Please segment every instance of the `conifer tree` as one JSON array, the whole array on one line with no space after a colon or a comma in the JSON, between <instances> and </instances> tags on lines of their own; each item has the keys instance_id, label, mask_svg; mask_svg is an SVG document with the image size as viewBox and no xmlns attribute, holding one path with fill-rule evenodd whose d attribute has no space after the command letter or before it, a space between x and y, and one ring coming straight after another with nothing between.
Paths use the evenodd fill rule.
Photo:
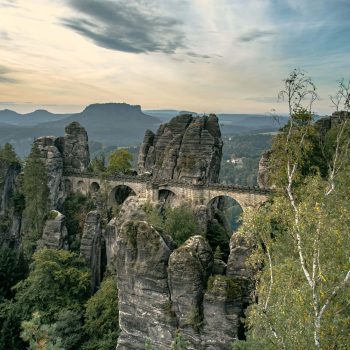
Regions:
<instances>
[{"instance_id":1,"label":"conifer tree","mask_svg":"<svg viewBox=\"0 0 350 350\"><path fill-rule=\"evenodd\" d=\"M24 228L25 234L23 238L25 250L27 254L31 255L36 245L36 241L41 237L44 223L45 216L47 215L49 208L49 200L48 177L45 165L41 159L40 151L35 144L27 160L24 171L23 184L23 193L25 197L26 205L24 212Z\"/></svg>"}]
</instances>

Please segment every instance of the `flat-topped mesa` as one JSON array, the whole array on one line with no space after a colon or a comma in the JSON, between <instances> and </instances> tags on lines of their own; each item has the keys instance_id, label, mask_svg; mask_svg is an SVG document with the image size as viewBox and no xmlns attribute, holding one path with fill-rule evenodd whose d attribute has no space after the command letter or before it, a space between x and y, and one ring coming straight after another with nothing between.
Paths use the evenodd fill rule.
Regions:
<instances>
[{"instance_id":1,"label":"flat-topped mesa","mask_svg":"<svg viewBox=\"0 0 350 350\"><path fill-rule=\"evenodd\" d=\"M155 135L151 130L147 130L140 150L138 164L139 174L151 174L155 181L174 180L195 184L202 184L218 182L219 176L223 142L222 142L218 119L214 114L207 116L198 116L194 117L190 114L183 114L174 118L169 122L161 125Z\"/></svg>"}]
</instances>

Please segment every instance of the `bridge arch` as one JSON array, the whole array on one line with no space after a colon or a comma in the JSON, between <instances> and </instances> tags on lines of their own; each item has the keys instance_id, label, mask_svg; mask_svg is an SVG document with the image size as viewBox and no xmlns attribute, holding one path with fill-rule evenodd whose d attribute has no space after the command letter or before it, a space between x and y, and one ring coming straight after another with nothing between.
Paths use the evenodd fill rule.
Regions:
<instances>
[{"instance_id":1,"label":"bridge arch","mask_svg":"<svg viewBox=\"0 0 350 350\"><path fill-rule=\"evenodd\" d=\"M239 227L242 213L243 213L243 209L241 205L233 196L225 195L217 195L210 200L207 205L208 209L212 212L212 217L215 211L222 213L227 220L227 224L230 224L227 227L228 230L235 231Z\"/></svg>"},{"instance_id":2,"label":"bridge arch","mask_svg":"<svg viewBox=\"0 0 350 350\"><path fill-rule=\"evenodd\" d=\"M109 198L109 202L111 205L115 204L120 205L130 196L136 196L137 194L136 192L131 186L123 184L121 184L115 186L110 193Z\"/></svg>"},{"instance_id":3,"label":"bridge arch","mask_svg":"<svg viewBox=\"0 0 350 350\"><path fill-rule=\"evenodd\" d=\"M168 205L172 206L175 204L176 196L176 195L172 190L163 188L158 191L158 201L162 203L168 204Z\"/></svg>"},{"instance_id":4,"label":"bridge arch","mask_svg":"<svg viewBox=\"0 0 350 350\"><path fill-rule=\"evenodd\" d=\"M99 192L100 190L100 184L98 182L94 181L90 184L90 192L94 194Z\"/></svg>"},{"instance_id":5,"label":"bridge arch","mask_svg":"<svg viewBox=\"0 0 350 350\"><path fill-rule=\"evenodd\" d=\"M85 195L87 194L87 187L86 183L82 180L79 180L77 183L77 188L78 192L79 192Z\"/></svg>"},{"instance_id":6,"label":"bridge arch","mask_svg":"<svg viewBox=\"0 0 350 350\"><path fill-rule=\"evenodd\" d=\"M237 230L241 223L241 216L243 212L243 208L241 206L235 199L230 196L224 195L219 195L212 198L207 204L208 220L206 234L207 239L214 252L218 252L223 260L227 261L230 252L229 243L231 237Z\"/></svg>"}]
</instances>

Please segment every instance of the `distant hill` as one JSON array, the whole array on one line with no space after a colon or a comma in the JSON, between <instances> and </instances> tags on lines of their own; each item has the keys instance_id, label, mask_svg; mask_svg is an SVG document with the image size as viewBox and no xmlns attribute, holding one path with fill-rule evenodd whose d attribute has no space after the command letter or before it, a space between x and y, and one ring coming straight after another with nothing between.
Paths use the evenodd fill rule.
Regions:
<instances>
[{"instance_id":1,"label":"distant hill","mask_svg":"<svg viewBox=\"0 0 350 350\"><path fill-rule=\"evenodd\" d=\"M28 153L31 144L34 138L45 135L51 135L56 136L63 135L65 126L73 121L77 121L86 128L91 142L100 143L107 147L112 145L119 146L138 144L142 142L145 130L148 129L156 130L161 121L156 118L143 113L140 106L133 106L123 103L108 103L106 104L93 104L86 107L82 112L78 113L65 115L55 114L45 111L37 111L27 114L19 114L10 110L0 111L0 125L0 144L7 142L11 143L15 146L16 150L22 157ZM29 119L32 123L27 123Z\"/></svg>"},{"instance_id":2,"label":"distant hill","mask_svg":"<svg viewBox=\"0 0 350 350\"><path fill-rule=\"evenodd\" d=\"M0 110L0 123L7 123L11 125L24 126L31 126L36 125L40 123L55 121L69 116L72 114L56 114L49 112L45 110L37 110L30 113L20 114L14 111L7 109L3 110Z\"/></svg>"},{"instance_id":3,"label":"distant hill","mask_svg":"<svg viewBox=\"0 0 350 350\"><path fill-rule=\"evenodd\" d=\"M41 109L24 115L7 109L0 111L0 144L7 142L12 143L21 157L25 156L29 151L34 138L45 135L59 136L64 134L64 127L72 121L77 121L87 129L92 150L96 153L103 148L109 148L113 146L124 146L139 145L142 141L146 129L156 130L160 124L168 121L175 116L183 112L176 110L148 110L142 111L139 105L134 106L123 103L107 103L103 104L92 104L88 106L80 113L68 114L56 114ZM257 132L269 132L278 130L287 120L285 117L281 118L279 125L271 116L252 114L218 114L222 135L243 134Z\"/></svg>"}]
</instances>

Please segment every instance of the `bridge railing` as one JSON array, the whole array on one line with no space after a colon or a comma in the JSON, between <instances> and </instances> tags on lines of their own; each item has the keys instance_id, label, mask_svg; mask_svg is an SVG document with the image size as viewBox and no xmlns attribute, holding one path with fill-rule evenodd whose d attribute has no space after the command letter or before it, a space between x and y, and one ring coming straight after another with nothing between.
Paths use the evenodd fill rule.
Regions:
<instances>
[{"instance_id":1,"label":"bridge railing","mask_svg":"<svg viewBox=\"0 0 350 350\"><path fill-rule=\"evenodd\" d=\"M216 191L231 191L248 193L265 194L269 194L275 192L271 189L267 188L262 188L255 186L252 187L233 184L209 183L205 184L193 184L185 182L172 180L160 181L156 181L149 175L109 175L103 174L103 175L90 172L86 172L70 171L65 170L63 175L67 177L74 177L112 181L147 183L151 186L155 188L164 187L182 187L200 190L206 189Z\"/></svg>"}]
</instances>

